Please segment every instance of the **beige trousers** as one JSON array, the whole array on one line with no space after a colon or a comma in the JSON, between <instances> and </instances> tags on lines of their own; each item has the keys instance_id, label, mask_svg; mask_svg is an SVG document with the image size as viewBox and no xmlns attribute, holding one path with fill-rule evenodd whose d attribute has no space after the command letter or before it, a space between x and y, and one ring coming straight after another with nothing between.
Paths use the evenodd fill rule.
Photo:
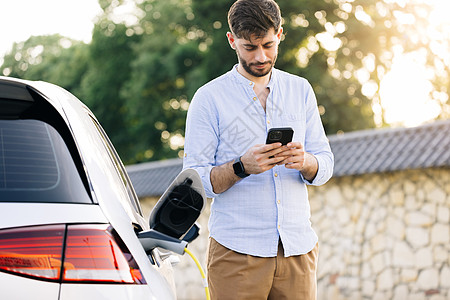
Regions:
<instances>
[{"instance_id":1,"label":"beige trousers","mask_svg":"<svg viewBox=\"0 0 450 300\"><path fill-rule=\"evenodd\" d=\"M263 258L238 253L228 249L220 244L211 237L209 242L207 262L208 276L208 282L210 291L211 299L216 300L280 300L284 299L293 300L316 300L317 286L316 274L318 254L318 243L310 253L303 255L288 257L283 257L283 248L280 242L277 257Z\"/></svg>"}]
</instances>

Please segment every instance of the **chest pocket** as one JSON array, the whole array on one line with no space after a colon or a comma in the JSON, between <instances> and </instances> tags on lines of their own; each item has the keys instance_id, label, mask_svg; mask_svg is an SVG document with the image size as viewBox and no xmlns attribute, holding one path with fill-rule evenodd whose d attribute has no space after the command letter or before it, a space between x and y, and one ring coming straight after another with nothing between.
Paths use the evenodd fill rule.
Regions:
<instances>
[{"instance_id":1,"label":"chest pocket","mask_svg":"<svg viewBox=\"0 0 450 300\"><path fill-rule=\"evenodd\" d=\"M294 131L293 141L300 142L304 145L305 140L306 120L304 113L300 112L295 114L291 113L285 113L282 115L282 119L283 127L291 127Z\"/></svg>"}]
</instances>

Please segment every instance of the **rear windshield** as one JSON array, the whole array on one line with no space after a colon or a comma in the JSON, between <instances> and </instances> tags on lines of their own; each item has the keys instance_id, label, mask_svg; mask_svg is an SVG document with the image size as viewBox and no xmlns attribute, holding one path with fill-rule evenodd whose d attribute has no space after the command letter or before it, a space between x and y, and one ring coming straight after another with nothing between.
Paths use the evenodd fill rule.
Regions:
<instances>
[{"instance_id":1,"label":"rear windshield","mask_svg":"<svg viewBox=\"0 0 450 300\"><path fill-rule=\"evenodd\" d=\"M93 203L88 195L67 147L59 133L51 126L41 121L28 119L24 120L0 120L0 202L24 202L77 203Z\"/></svg>"}]
</instances>

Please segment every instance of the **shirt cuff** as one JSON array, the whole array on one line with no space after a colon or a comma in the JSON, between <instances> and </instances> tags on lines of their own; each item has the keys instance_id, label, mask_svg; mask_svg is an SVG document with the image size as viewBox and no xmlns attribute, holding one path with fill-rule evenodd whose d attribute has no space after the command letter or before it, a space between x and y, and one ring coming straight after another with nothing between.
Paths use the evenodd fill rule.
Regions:
<instances>
[{"instance_id":1,"label":"shirt cuff","mask_svg":"<svg viewBox=\"0 0 450 300\"><path fill-rule=\"evenodd\" d=\"M324 159L320 156L315 156L317 160L318 165L318 169L317 173L315 177L312 181L306 180L300 172L300 175L302 179L307 185L318 186L323 184L326 183L331 176L328 176L328 170L326 166L327 166Z\"/></svg>"},{"instance_id":2,"label":"shirt cuff","mask_svg":"<svg viewBox=\"0 0 450 300\"><path fill-rule=\"evenodd\" d=\"M213 189L210 178L211 170L215 167L211 165L212 166L198 167L190 167L196 170L199 174L202 181L206 196L209 198L214 198L219 195L215 193L214 194Z\"/></svg>"}]
</instances>

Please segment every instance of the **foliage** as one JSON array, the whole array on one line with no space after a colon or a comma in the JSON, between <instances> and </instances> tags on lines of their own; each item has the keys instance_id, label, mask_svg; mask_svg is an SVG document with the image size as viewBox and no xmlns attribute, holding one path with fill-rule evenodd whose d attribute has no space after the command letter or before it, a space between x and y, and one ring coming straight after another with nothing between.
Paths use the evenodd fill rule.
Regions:
<instances>
[{"instance_id":1,"label":"foliage","mask_svg":"<svg viewBox=\"0 0 450 300\"><path fill-rule=\"evenodd\" d=\"M89 68L80 81L82 94L81 92L80 98L89 106L105 129L120 154L128 153L133 146L133 140L137 138L133 132L134 128L128 123L128 110L127 99L121 95L121 91L130 76L131 70L131 61L133 60L132 49L132 45L139 40L138 36L129 37L126 33L127 29L123 24L114 24L107 20L102 20L95 27L93 33L93 38L89 48L88 62Z\"/></svg>"},{"instance_id":2,"label":"foliage","mask_svg":"<svg viewBox=\"0 0 450 300\"><path fill-rule=\"evenodd\" d=\"M42 80L50 82L63 87L76 95L79 91L79 81L87 70L88 66L87 59L88 45L56 34L49 36L42 36L30 37L27 41L14 44L9 54L4 57L4 61L1 67L3 74L13 77L32 80Z\"/></svg>"},{"instance_id":3,"label":"foliage","mask_svg":"<svg viewBox=\"0 0 450 300\"><path fill-rule=\"evenodd\" d=\"M183 146L184 124L189 102L196 90L206 82L228 71L237 61L235 52L229 47L225 34L228 30L227 11L233 0L136 0L134 12L119 17L117 9L132 0L98 0L104 12L94 27L92 42L87 45L57 35L31 38L23 43L15 44L10 54L6 55L0 71L9 76L49 81L62 86L74 93L90 107L105 128L126 163L162 159L181 155ZM284 34L276 67L308 79L314 88L327 134L357 130L383 125L382 113L374 114L373 107L380 107L378 89L381 79L390 69L394 51L424 51L430 41L425 38L418 38L417 28L426 27L428 6L409 2L401 6L394 1L358 0L277 0L282 11ZM441 70L433 80L436 91L448 94L450 71L443 58L436 57L432 51L426 50L430 66ZM401 24L396 16L400 13L414 16L414 24Z\"/></svg>"}]
</instances>

